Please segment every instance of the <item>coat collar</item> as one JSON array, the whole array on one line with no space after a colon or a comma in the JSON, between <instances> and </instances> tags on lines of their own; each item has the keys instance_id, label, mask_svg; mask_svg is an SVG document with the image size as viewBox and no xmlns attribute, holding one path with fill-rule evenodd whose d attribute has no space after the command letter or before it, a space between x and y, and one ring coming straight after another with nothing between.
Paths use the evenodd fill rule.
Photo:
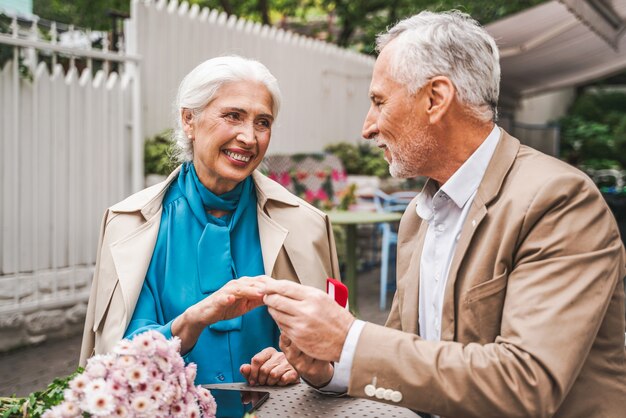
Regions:
<instances>
[{"instance_id":1,"label":"coat collar","mask_svg":"<svg viewBox=\"0 0 626 418\"><path fill-rule=\"evenodd\" d=\"M146 220L152 218L155 214L159 212L165 193L170 185L178 176L181 166L179 166L163 181L139 192L112 206L110 210L116 213L126 213L141 212ZM259 206L264 209L268 201L273 201L296 207L299 206L298 199L277 183L266 177L256 169L252 174L256 189L258 202Z\"/></svg>"}]
</instances>

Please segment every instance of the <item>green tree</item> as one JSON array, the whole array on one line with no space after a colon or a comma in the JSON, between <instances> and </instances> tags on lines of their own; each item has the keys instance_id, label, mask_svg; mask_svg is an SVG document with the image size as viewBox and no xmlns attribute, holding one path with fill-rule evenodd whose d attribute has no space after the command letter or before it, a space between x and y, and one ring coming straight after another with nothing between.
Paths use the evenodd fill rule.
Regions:
<instances>
[{"instance_id":1,"label":"green tree","mask_svg":"<svg viewBox=\"0 0 626 418\"><path fill-rule=\"evenodd\" d=\"M70 24L80 27L96 30L110 30L112 27L112 19L108 14L109 10L128 14L130 10L130 0L100 0L96 1L88 0L33 0L33 13L44 19Z\"/></svg>"}]
</instances>

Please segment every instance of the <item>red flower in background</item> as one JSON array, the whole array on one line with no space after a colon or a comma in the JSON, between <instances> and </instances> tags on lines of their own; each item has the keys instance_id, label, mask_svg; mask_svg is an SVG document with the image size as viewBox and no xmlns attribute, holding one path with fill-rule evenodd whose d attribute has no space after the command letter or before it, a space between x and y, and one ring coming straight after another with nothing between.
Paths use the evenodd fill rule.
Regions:
<instances>
[{"instance_id":1,"label":"red flower in background","mask_svg":"<svg viewBox=\"0 0 626 418\"><path fill-rule=\"evenodd\" d=\"M333 169L332 172L332 179L335 181L341 181L346 180L347 176L346 177L346 172L342 170L342 171L336 170L338 169Z\"/></svg>"}]
</instances>

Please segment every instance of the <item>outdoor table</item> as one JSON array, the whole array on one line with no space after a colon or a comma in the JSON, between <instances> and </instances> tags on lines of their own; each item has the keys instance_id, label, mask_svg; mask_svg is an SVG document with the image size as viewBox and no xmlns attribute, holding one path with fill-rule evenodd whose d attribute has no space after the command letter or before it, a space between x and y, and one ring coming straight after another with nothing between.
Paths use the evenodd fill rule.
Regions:
<instances>
[{"instance_id":1,"label":"outdoor table","mask_svg":"<svg viewBox=\"0 0 626 418\"><path fill-rule=\"evenodd\" d=\"M269 398L254 412L258 418L291 417L321 417L325 418L354 416L361 418L373 417L380 418L391 417L406 418L419 418L419 415L408 409L371 400L348 397L338 397L323 395L303 383L299 383L285 387L269 386L249 386L245 383L228 383L224 384L218 384L202 385L208 389L221 389L261 391L270 392ZM219 416L219 403L218 405L218 418Z\"/></svg>"},{"instance_id":2,"label":"outdoor table","mask_svg":"<svg viewBox=\"0 0 626 418\"><path fill-rule=\"evenodd\" d=\"M383 213L379 212L363 211L326 211L332 224L337 225L343 225L346 230L346 257L345 261L346 265L345 276L345 282L349 291L349 304L351 309L356 315L357 311L357 283L356 279L357 265L356 248L357 224L368 224L392 222L398 222L401 218L402 214L393 212L387 212Z\"/></svg>"}]
</instances>

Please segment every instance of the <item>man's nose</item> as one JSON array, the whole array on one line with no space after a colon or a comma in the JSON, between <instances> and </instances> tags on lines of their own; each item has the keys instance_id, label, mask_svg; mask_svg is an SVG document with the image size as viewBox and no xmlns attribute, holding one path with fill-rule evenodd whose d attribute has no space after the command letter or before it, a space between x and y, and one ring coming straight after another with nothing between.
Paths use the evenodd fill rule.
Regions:
<instances>
[{"instance_id":1,"label":"man's nose","mask_svg":"<svg viewBox=\"0 0 626 418\"><path fill-rule=\"evenodd\" d=\"M373 116L371 110L367 114L362 130L362 135L364 139L374 139L378 132L377 123L376 125L376 120Z\"/></svg>"}]
</instances>

